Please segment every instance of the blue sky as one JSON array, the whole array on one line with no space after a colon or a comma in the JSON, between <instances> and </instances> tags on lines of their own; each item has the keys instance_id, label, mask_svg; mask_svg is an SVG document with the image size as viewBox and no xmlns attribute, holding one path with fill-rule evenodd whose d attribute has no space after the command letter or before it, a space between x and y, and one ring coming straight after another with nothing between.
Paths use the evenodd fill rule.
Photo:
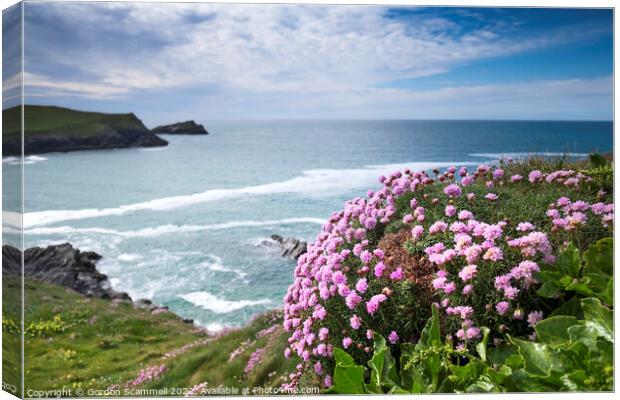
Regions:
<instances>
[{"instance_id":1,"label":"blue sky","mask_svg":"<svg viewBox=\"0 0 620 400\"><path fill-rule=\"evenodd\" d=\"M26 103L49 104L110 112L135 112L149 126L181 119L298 118L507 119L612 119L613 73L613 17L612 10L520 8L395 8L372 6L243 5L133 3L25 3L25 61Z\"/></svg>"}]
</instances>

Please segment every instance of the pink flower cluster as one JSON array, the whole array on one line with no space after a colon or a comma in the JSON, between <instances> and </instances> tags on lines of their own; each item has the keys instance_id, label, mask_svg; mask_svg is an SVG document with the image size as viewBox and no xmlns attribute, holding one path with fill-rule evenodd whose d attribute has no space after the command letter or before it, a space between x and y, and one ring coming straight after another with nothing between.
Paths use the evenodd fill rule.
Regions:
<instances>
[{"instance_id":1,"label":"pink flower cluster","mask_svg":"<svg viewBox=\"0 0 620 400\"><path fill-rule=\"evenodd\" d=\"M505 261L505 252L516 252L522 257L511 269L495 278L496 300L487 307L498 316L522 321L524 310L514 302L522 291L528 290L536 283L533 274L539 270L539 263L551 264L556 261L549 238L528 221L517 222L517 229L523 236L514 239L507 236L509 222L505 220L494 223L479 222L471 211L463 208L463 189L480 179L489 187L526 182L520 175L514 175L506 181L504 170L481 164L472 175L463 167L458 170L460 182L454 177L458 169L451 167L441 174L436 170L434 180L425 172L397 171L378 180L384 185L380 190L369 191L366 197L357 197L345 203L343 210L332 214L306 252L298 259L293 282L284 297L284 329L290 333L285 357L296 355L306 364L323 373L326 359L332 358L334 346L367 351L372 344L373 321L381 315L381 308L398 300L391 298L395 284L408 278L402 268L388 268L383 251L370 245L367 235L377 227L384 226L396 219L409 226L412 242L420 241L427 234L434 244L424 249L427 257L439 270L432 284L441 299L440 305L448 317L458 319L460 328L454 333L463 346L480 337L481 321L476 318L490 311L474 309L468 302L479 286L478 277L490 266ZM591 178L572 171L557 171L546 175L540 171L532 171L527 178L531 185L558 183L572 187ZM443 199L423 197L433 206L440 206L445 220L428 221L426 208L421 205L422 197L416 197L426 186L443 184ZM609 223L613 217L613 205L599 204L587 207ZM397 200L407 193L416 195L409 201L407 210L397 210ZM392 345L400 341L399 331L381 332ZM490 202L502 201L496 193L487 193L483 196ZM477 199L473 192L464 196L470 204ZM331 383L330 374L324 374L324 383L328 387ZM529 315L537 319L537 311L531 311ZM571 209L571 217L576 212L584 212ZM335 310L331 304L341 304Z\"/></svg>"},{"instance_id":2,"label":"pink flower cluster","mask_svg":"<svg viewBox=\"0 0 620 400\"><path fill-rule=\"evenodd\" d=\"M604 227L608 227L610 223L613 223L614 213L614 204L596 203L591 205L583 200L572 201L566 197L561 197L555 202L549 205L546 215L551 218L553 224L556 229L562 229L566 231L573 231L585 225L588 219L587 211L591 211L595 215L599 216Z\"/></svg>"},{"instance_id":3,"label":"pink flower cluster","mask_svg":"<svg viewBox=\"0 0 620 400\"><path fill-rule=\"evenodd\" d=\"M247 363L245 368L244 369L244 373L247 374L251 373L256 365L257 364L262 360L263 356L265 353L265 349L264 347L260 347L255 350L250 356Z\"/></svg>"}]
</instances>

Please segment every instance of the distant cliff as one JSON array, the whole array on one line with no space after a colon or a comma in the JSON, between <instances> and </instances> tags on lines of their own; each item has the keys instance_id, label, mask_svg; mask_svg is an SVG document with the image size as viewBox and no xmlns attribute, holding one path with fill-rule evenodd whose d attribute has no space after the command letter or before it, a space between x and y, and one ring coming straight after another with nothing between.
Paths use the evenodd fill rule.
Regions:
<instances>
[{"instance_id":1,"label":"distant cliff","mask_svg":"<svg viewBox=\"0 0 620 400\"><path fill-rule=\"evenodd\" d=\"M189 121L181 122L168 125L164 125L155 127L152 131L153 133L164 134L208 134L208 132L203 125L196 124L194 120Z\"/></svg>"},{"instance_id":2,"label":"distant cliff","mask_svg":"<svg viewBox=\"0 0 620 400\"><path fill-rule=\"evenodd\" d=\"M132 113L124 114L109 114L93 112L87 112L52 106L45 106L25 105L24 110L25 129L24 148L25 154L36 154L52 152L65 152L81 150L111 149L116 148L166 146L168 142L160 138L145 127L141 120ZM3 110L3 124L4 128L2 146L4 156L12 156L21 154L21 142L20 127L21 115L19 106Z\"/></svg>"}]
</instances>

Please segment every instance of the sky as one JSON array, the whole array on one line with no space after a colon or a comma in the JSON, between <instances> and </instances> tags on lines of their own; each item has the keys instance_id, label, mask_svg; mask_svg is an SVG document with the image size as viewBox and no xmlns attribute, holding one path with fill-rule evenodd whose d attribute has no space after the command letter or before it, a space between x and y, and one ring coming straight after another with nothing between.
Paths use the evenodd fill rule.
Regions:
<instances>
[{"instance_id":1,"label":"sky","mask_svg":"<svg viewBox=\"0 0 620 400\"><path fill-rule=\"evenodd\" d=\"M26 104L47 104L105 112L134 112L149 126L183 120L280 118L477 119L611 120L613 116L613 13L605 9L485 8L277 5L255 5L156 3L39 3L25 3L24 73ZM11 83L20 81L9 72L4 73L4 108L18 101ZM11 58L11 46L4 46L5 60Z\"/></svg>"}]
</instances>

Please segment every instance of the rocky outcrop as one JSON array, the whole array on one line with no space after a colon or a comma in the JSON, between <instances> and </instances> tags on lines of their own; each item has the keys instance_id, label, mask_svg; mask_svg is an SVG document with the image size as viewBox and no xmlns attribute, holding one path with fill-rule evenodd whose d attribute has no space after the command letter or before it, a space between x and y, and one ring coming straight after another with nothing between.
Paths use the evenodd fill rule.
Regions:
<instances>
[{"instance_id":1,"label":"rocky outcrop","mask_svg":"<svg viewBox=\"0 0 620 400\"><path fill-rule=\"evenodd\" d=\"M291 237L287 238L283 238L282 236L273 234L270 239L281 249L281 256L296 260L303 254L307 252L307 242Z\"/></svg>"},{"instance_id":2,"label":"rocky outcrop","mask_svg":"<svg viewBox=\"0 0 620 400\"><path fill-rule=\"evenodd\" d=\"M166 125L158 126L152 129L152 132L158 134L208 134L208 132L203 125L196 124L194 120L182 122Z\"/></svg>"},{"instance_id":3,"label":"rocky outcrop","mask_svg":"<svg viewBox=\"0 0 620 400\"><path fill-rule=\"evenodd\" d=\"M109 114L78 111L59 107L26 105L25 113L24 153L28 155L55 152L66 152L82 150L93 150L138 147L150 147L165 146L169 143L150 131L135 114ZM21 124L15 121L17 117L21 118L17 108L3 110L3 122L6 122L9 129L3 133L2 148L3 156L16 156L21 155Z\"/></svg>"},{"instance_id":4,"label":"rocky outcrop","mask_svg":"<svg viewBox=\"0 0 620 400\"><path fill-rule=\"evenodd\" d=\"M166 146L168 142L149 132L143 132L132 130L110 130L100 134L89 136L74 136L58 134L46 136L32 136L26 135L24 141L24 152L26 155L47 153L52 152L67 152L85 150L94 150L139 147L153 147ZM4 156L16 156L21 154L21 145L18 140L6 139L2 145Z\"/></svg>"},{"instance_id":5,"label":"rocky outcrop","mask_svg":"<svg viewBox=\"0 0 620 400\"><path fill-rule=\"evenodd\" d=\"M66 243L61 245L53 245L45 248L35 247L27 249L24 253L24 275L36 280L69 288L90 297L109 299L122 299L131 300L127 293L114 291L110 286L107 276L98 271L95 264L101 257L98 253L87 251L83 252ZM16 248L9 245L3 245L2 254L2 273L9 275L21 275L21 252Z\"/></svg>"},{"instance_id":6,"label":"rocky outcrop","mask_svg":"<svg viewBox=\"0 0 620 400\"><path fill-rule=\"evenodd\" d=\"M103 257L95 252L87 251L80 251L68 243L58 245L52 245L45 248L35 247L27 249L24 253L24 276L46 283L62 286L76 291L87 296L111 300L111 306L115 307L124 302L132 303L135 308L143 309L150 313L157 314L164 312L170 312L168 307L158 305L147 299L139 299L134 302L127 293L114 291L111 287L106 275L99 272L96 267L96 262ZM2 275L10 275L21 276L21 251L11 245L2 245ZM193 324L193 319L183 318L177 315L177 318L188 324Z\"/></svg>"}]
</instances>

